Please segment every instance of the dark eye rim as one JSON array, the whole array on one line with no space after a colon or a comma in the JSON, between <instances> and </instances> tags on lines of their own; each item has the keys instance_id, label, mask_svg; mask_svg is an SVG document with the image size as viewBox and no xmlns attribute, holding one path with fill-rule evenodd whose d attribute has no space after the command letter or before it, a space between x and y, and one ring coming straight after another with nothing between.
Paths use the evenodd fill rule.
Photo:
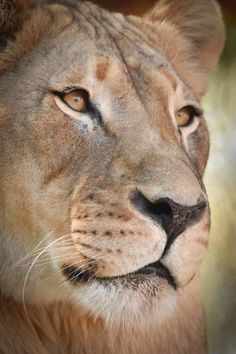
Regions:
<instances>
[{"instance_id":1,"label":"dark eye rim","mask_svg":"<svg viewBox=\"0 0 236 354\"><path fill-rule=\"evenodd\" d=\"M85 113L89 110L91 109L90 98L89 92L87 90L80 87L74 86L70 86L72 87L67 87L62 91L52 90L53 95L54 95L60 98L69 108L78 113ZM70 93L75 92L75 91L79 91L81 95L82 95L86 102L85 108L81 111L79 111L70 106L65 100L65 96Z\"/></svg>"},{"instance_id":2,"label":"dark eye rim","mask_svg":"<svg viewBox=\"0 0 236 354\"><path fill-rule=\"evenodd\" d=\"M55 96L60 98L63 103L73 111L79 113L85 113L89 115L92 120L96 120L100 126L105 130L105 126L103 120L102 115L98 108L98 106L92 103L90 99L90 95L88 91L85 89L81 87L75 86L69 86L67 87L61 91L51 89L50 92ZM87 103L85 108L83 111L79 111L72 108L64 99L65 95L74 91L78 91L78 90L83 94L85 98Z\"/></svg>"},{"instance_id":3,"label":"dark eye rim","mask_svg":"<svg viewBox=\"0 0 236 354\"><path fill-rule=\"evenodd\" d=\"M190 118L187 123L178 126L179 129L183 128L188 127L193 123L195 117L199 117L203 116L203 111L199 108L195 107L192 105L186 105L179 109L177 112L183 109L186 109L188 112L190 116Z\"/></svg>"}]
</instances>

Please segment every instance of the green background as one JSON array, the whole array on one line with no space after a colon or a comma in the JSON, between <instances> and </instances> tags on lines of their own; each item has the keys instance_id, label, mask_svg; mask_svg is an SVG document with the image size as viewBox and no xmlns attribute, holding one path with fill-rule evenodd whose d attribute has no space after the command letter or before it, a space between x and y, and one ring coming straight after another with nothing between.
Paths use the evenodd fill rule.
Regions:
<instances>
[{"instance_id":1,"label":"green background","mask_svg":"<svg viewBox=\"0 0 236 354\"><path fill-rule=\"evenodd\" d=\"M202 270L203 278L203 286L208 327L209 342L210 346L209 350L210 354L236 354L236 15L232 12L227 12L225 18L227 38L226 45L218 70L211 78L209 91L203 101L203 105L211 136L211 152L205 180L210 199L212 211L212 225L211 240L208 255Z\"/></svg>"}]
</instances>

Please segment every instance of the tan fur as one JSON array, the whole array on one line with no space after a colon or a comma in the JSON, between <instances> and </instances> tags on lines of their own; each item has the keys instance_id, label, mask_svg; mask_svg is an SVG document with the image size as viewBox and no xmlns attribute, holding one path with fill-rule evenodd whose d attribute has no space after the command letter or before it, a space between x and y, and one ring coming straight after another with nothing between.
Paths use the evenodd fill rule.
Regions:
<instances>
[{"instance_id":1,"label":"tan fur","mask_svg":"<svg viewBox=\"0 0 236 354\"><path fill-rule=\"evenodd\" d=\"M203 318L201 312L195 311L193 305L198 308L199 306L199 293L194 285L187 290L171 323L166 323L161 326L154 326L150 324L148 327L140 329L135 324L134 328L125 328L122 326L107 328L101 319L94 320L94 318L72 303L57 303L43 307L29 307L28 310L34 328L28 323L21 305L15 303L10 300L2 299L1 304L1 315L4 319L4 323L0 323L1 335L1 348L4 353L26 353L37 354L94 353L98 354L109 353L134 354L139 353L150 354L154 353L171 354L189 354L189 342L194 343L191 353L201 354L206 353L204 349L206 345L202 326ZM186 323L188 323L188 331L186 331ZM14 341L10 340L14 337Z\"/></svg>"},{"instance_id":2,"label":"tan fur","mask_svg":"<svg viewBox=\"0 0 236 354\"><path fill-rule=\"evenodd\" d=\"M96 57L95 61L96 63L96 78L99 80L104 80L106 77L107 72L109 67L109 63L108 59L102 56L100 57Z\"/></svg>"},{"instance_id":3,"label":"tan fur","mask_svg":"<svg viewBox=\"0 0 236 354\"><path fill-rule=\"evenodd\" d=\"M199 220L191 225L177 237L167 253L163 254L167 241L167 235L160 223L153 221L133 205L132 196L138 189L152 204L164 197L184 206L195 206L202 195L206 196L202 179L208 156L208 133L203 117L195 119L192 125L179 131L176 125L175 112L187 105L200 106L199 100L206 87L207 73L217 62L223 43L223 31L220 16L214 2L203 1L198 5L187 0L175 1L160 1L144 19L110 13L88 2L64 1L41 1L25 6L25 2L11 3L10 10L6 11L9 1L4 0L0 15L3 28L11 28L11 37L4 33L0 40L0 192L0 231L1 243L0 266L0 351L5 354L100 353L189 354L206 353L205 329L199 290L198 271L208 243L210 219L208 204ZM69 108L55 93L72 86L88 90L93 112L80 113ZM159 260L169 269L176 282L176 290L162 277L136 279L131 273ZM88 271L92 278L81 283L70 280L65 272L72 266L81 271ZM221 37L208 36L209 23L207 16L211 12L215 30ZM13 22L14 15L21 13L20 21ZM196 35L199 25L202 30Z\"/></svg>"},{"instance_id":4,"label":"tan fur","mask_svg":"<svg viewBox=\"0 0 236 354\"><path fill-rule=\"evenodd\" d=\"M201 64L204 68L208 70L215 66L217 62L219 54L223 50L224 34L223 24L220 25L216 18L220 19L220 12L219 7L215 0L208 0L210 1L200 0L193 3L192 0L175 0L171 2L167 0L160 0L154 8L148 14L148 18L157 23L162 22L171 24L183 33L186 39L190 40L192 48L192 54ZM215 45L216 39L218 42L218 46Z\"/></svg>"}]
</instances>

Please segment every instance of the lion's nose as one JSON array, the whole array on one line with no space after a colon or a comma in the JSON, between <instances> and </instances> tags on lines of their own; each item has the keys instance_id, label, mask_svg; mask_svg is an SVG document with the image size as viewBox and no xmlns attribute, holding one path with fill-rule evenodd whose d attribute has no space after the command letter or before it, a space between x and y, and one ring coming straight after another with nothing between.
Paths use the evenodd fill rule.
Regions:
<instances>
[{"instance_id":1,"label":"lion's nose","mask_svg":"<svg viewBox=\"0 0 236 354\"><path fill-rule=\"evenodd\" d=\"M133 195L131 199L133 204L139 211L141 213L150 218L155 222L161 225L165 231L168 237L167 248L169 248L171 244L177 236L181 234L187 227L195 223L200 219L207 204L204 196L202 195L199 199L197 204L192 206L187 206L181 205L175 202L169 198L160 198L154 202L150 202L141 192L137 191Z\"/></svg>"}]
</instances>

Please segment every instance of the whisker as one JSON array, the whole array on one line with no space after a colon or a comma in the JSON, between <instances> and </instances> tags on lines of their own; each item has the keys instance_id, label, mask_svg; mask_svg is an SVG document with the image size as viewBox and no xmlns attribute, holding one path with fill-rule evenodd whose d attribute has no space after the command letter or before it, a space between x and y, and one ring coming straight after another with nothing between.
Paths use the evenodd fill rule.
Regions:
<instances>
[{"instance_id":1,"label":"whisker","mask_svg":"<svg viewBox=\"0 0 236 354\"><path fill-rule=\"evenodd\" d=\"M23 263L23 259L22 258L21 262L18 262L10 267L6 272L2 273L2 274L6 275L9 272L15 269L15 268L22 267L22 268L32 264L34 257L38 257L37 256L41 251L45 250L45 247L47 246L45 246L39 249L33 254L27 257L27 258L25 256L25 260L30 257L33 258L27 263ZM66 247L67 241L69 245L69 241L65 240L66 241L60 241L60 244L56 246L58 246L58 248L55 248L55 250L61 248L59 247L63 248L64 246L64 248L68 247L69 249L69 246L67 246ZM62 236L63 237L67 238L69 234L66 234ZM62 238L61 237L55 240L56 241ZM49 249L51 247L52 243L49 245Z\"/></svg>"},{"instance_id":2,"label":"whisker","mask_svg":"<svg viewBox=\"0 0 236 354\"><path fill-rule=\"evenodd\" d=\"M44 246L40 248L38 248L38 247L34 249L31 253L28 253L28 255L24 257L21 261L22 261L27 257L31 257L38 253L39 252L43 249L44 249L45 246ZM62 236L66 236L68 237L72 234L70 232L67 233ZM40 243L40 245L43 241L47 241L46 240L42 240Z\"/></svg>"},{"instance_id":3,"label":"whisker","mask_svg":"<svg viewBox=\"0 0 236 354\"><path fill-rule=\"evenodd\" d=\"M72 220L77 218L75 217L70 217L68 218L62 222L60 223L54 228L45 235L43 237L41 241L26 255L20 260L18 262L20 263L24 261L25 259L26 258L31 256L34 252L35 251L37 251L39 246L49 238L53 232L55 232L56 229L61 226L67 222Z\"/></svg>"},{"instance_id":4,"label":"whisker","mask_svg":"<svg viewBox=\"0 0 236 354\"><path fill-rule=\"evenodd\" d=\"M25 296L25 291L28 278L31 271L33 267L34 266L41 255L54 244L59 241L59 240L64 238L65 237L63 234L63 236L57 239L52 242L41 251L37 256L30 266L27 272L24 280L23 289L22 298L23 306L26 316L26 317L28 321L31 325L34 328L31 321L30 320L26 307Z\"/></svg>"}]
</instances>

